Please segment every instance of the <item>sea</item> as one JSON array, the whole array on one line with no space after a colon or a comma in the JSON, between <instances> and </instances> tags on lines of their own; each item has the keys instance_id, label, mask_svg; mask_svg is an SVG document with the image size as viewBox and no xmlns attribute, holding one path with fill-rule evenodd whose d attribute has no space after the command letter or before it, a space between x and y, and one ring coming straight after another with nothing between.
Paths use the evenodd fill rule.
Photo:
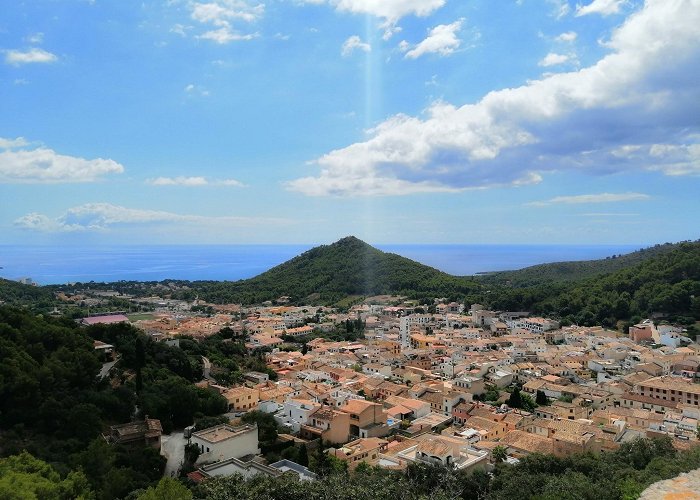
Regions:
<instances>
[{"instance_id":1,"label":"sea","mask_svg":"<svg viewBox=\"0 0 700 500\"><path fill-rule=\"evenodd\" d=\"M172 245L124 246L36 246L0 245L0 277L11 279L29 278L40 285L82 282L111 282L123 280L158 281L169 279L190 280L237 280L253 277L306 251L315 245ZM639 250L640 245L534 245L388 244L375 246L384 251L395 253L454 275L472 275L487 272L518 269L538 264L553 262L598 259Z\"/></svg>"}]
</instances>

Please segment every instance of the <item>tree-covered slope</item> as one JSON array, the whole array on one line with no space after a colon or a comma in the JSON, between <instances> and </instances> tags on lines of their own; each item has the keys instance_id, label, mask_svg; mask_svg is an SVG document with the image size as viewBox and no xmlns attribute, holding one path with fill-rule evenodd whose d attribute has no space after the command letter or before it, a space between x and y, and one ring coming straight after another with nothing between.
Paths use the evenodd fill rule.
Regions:
<instances>
[{"instance_id":1,"label":"tree-covered slope","mask_svg":"<svg viewBox=\"0 0 700 500\"><path fill-rule=\"evenodd\" d=\"M514 284L495 285L485 299L492 308L506 310L527 310L539 313L558 316L570 322L586 325L602 324L606 326L616 326L618 321L635 321L653 314L659 314L691 324L696 320L700 320L700 242L686 242L675 245L670 249L624 269L576 281L558 283L545 281L533 286L518 286Z\"/></svg>"},{"instance_id":2,"label":"tree-covered slope","mask_svg":"<svg viewBox=\"0 0 700 500\"><path fill-rule=\"evenodd\" d=\"M636 265L647 260L669 252L676 248L678 244L668 243L638 250L627 254L615 255L602 259L583 261L566 261L542 264L531 266L518 270L503 271L488 273L479 276L479 280L484 283L491 284L496 283L517 286L529 286L547 283L554 283L581 280L602 274L610 273Z\"/></svg>"},{"instance_id":3,"label":"tree-covered slope","mask_svg":"<svg viewBox=\"0 0 700 500\"><path fill-rule=\"evenodd\" d=\"M52 307L56 302L53 292L49 288L37 286L26 285L18 282L0 278L0 304L15 305L25 305L30 304L36 309Z\"/></svg>"},{"instance_id":4,"label":"tree-covered slope","mask_svg":"<svg viewBox=\"0 0 700 500\"><path fill-rule=\"evenodd\" d=\"M478 286L468 278L456 277L398 255L381 251L354 237L346 237L332 244L316 247L251 279L234 282L194 282L191 287L200 292L200 297L215 302L235 301L258 302L288 295L294 300L304 300L311 295L325 302L336 300L349 295L370 295L395 293L422 294L436 296L456 296L475 291Z\"/></svg>"}]
</instances>

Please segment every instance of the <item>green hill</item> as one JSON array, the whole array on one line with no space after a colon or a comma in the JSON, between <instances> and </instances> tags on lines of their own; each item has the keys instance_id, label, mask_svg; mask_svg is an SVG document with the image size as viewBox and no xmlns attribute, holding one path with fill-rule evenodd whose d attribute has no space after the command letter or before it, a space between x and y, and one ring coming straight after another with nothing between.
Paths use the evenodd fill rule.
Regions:
<instances>
[{"instance_id":1,"label":"green hill","mask_svg":"<svg viewBox=\"0 0 700 500\"><path fill-rule=\"evenodd\" d=\"M642 249L628 254L610 256L604 259L547 263L528 267L518 270L503 271L481 274L478 281L485 283L492 283L507 284L515 286L531 286L546 283L574 281L589 278L594 276L613 272L636 265L640 263L671 251L679 245L668 243Z\"/></svg>"},{"instance_id":2,"label":"green hill","mask_svg":"<svg viewBox=\"0 0 700 500\"><path fill-rule=\"evenodd\" d=\"M320 302L332 302L347 296L403 293L415 296L462 296L478 289L478 285L468 278L456 277L398 255L381 251L350 235L332 244L316 247L251 279L234 282L192 282L191 287L199 293L201 298L214 302L237 302L254 303L277 298L281 296L290 296L293 301L304 301L310 297Z\"/></svg>"},{"instance_id":3,"label":"green hill","mask_svg":"<svg viewBox=\"0 0 700 500\"><path fill-rule=\"evenodd\" d=\"M56 301L53 292L49 289L45 287L27 285L14 281L0 278L0 304L15 305L21 306L30 304L37 309L53 307Z\"/></svg>"},{"instance_id":4,"label":"green hill","mask_svg":"<svg viewBox=\"0 0 700 500\"><path fill-rule=\"evenodd\" d=\"M668 246L663 250L630 266L611 272L594 272L598 268L591 266L588 270L588 277L567 281L544 278L529 286L524 286L515 279L509 282L493 283L483 300L491 307L503 310L526 310L541 314L558 316L567 322L588 325L600 324L615 327L619 321L637 321L642 318L654 315L663 316L690 325L700 318L700 242L686 242Z\"/></svg>"}]
</instances>

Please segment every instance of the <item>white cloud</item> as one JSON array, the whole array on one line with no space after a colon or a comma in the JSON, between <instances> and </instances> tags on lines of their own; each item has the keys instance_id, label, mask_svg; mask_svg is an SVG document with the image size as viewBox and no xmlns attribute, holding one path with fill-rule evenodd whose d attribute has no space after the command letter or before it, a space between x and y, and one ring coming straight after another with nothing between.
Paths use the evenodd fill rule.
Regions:
<instances>
[{"instance_id":1,"label":"white cloud","mask_svg":"<svg viewBox=\"0 0 700 500\"><path fill-rule=\"evenodd\" d=\"M560 196L544 201L533 202L526 204L533 206L546 206L554 204L588 204L611 203L633 201L645 201L651 199L649 195L641 193L627 192L629 193L610 193L590 194L567 196Z\"/></svg>"},{"instance_id":2,"label":"white cloud","mask_svg":"<svg viewBox=\"0 0 700 500\"><path fill-rule=\"evenodd\" d=\"M0 139L0 183L64 183L87 182L95 181L107 175L121 173L125 170L122 165L110 159L87 159L59 154L52 150L41 146L32 149L26 148L29 144L23 138L11 139Z\"/></svg>"},{"instance_id":3,"label":"white cloud","mask_svg":"<svg viewBox=\"0 0 700 500\"><path fill-rule=\"evenodd\" d=\"M262 3L255 4L245 0L214 0L210 2L190 2L191 17L194 21L214 27L201 34L197 38L213 41L220 44L225 44L230 42L252 40L260 35L257 33L240 34L233 26L233 22L252 23L258 20L264 15L265 7ZM184 26L176 25L178 29L174 32L184 35Z\"/></svg>"},{"instance_id":4,"label":"white cloud","mask_svg":"<svg viewBox=\"0 0 700 500\"><path fill-rule=\"evenodd\" d=\"M233 31L228 27L222 27L218 29L208 31L197 37L199 38L213 41L219 44L225 44L234 41L248 41L259 37L259 33L253 33L241 34Z\"/></svg>"},{"instance_id":5,"label":"white cloud","mask_svg":"<svg viewBox=\"0 0 700 500\"><path fill-rule=\"evenodd\" d=\"M18 50L5 50L5 60L7 64L17 65L37 63L54 63L58 58L54 54L39 48L35 47L24 51Z\"/></svg>"},{"instance_id":6,"label":"white cloud","mask_svg":"<svg viewBox=\"0 0 700 500\"><path fill-rule=\"evenodd\" d=\"M200 86L193 84L189 84L185 86L184 90L187 94L192 95L198 95L203 96L205 97L210 95L210 92L204 88Z\"/></svg>"},{"instance_id":7,"label":"white cloud","mask_svg":"<svg viewBox=\"0 0 700 500\"><path fill-rule=\"evenodd\" d=\"M553 6L553 10L552 15L558 19L565 17L570 11L570 7L568 1L569 0L547 0L547 2Z\"/></svg>"},{"instance_id":8,"label":"white cloud","mask_svg":"<svg viewBox=\"0 0 700 500\"><path fill-rule=\"evenodd\" d=\"M420 17L424 17L429 15L444 5L447 0L302 0L301 3L314 4L318 4L327 3L339 11L357 14L369 14L384 20L381 26L384 31L384 40L388 39L394 34L402 30L397 25L398 21L402 18L409 15L414 15Z\"/></svg>"},{"instance_id":9,"label":"white cloud","mask_svg":"<svg viewBox=\"0 0 700 500\"><path fill-rule=\"evenodd\" d=\"M27 42L31 44L39 44L43 42L44 34L45 33L39 32L38 32L31 35L26 38Z\"/></svg>"},{"instance_id":10,"label":"white cloud","mask_svg":"<svg viewBox=\"0 0 700 500\"><path fill-rule=\"evenodd\" d=\"M183 186L201 186L209 184L208 183L205 177L181 177L169 178L171 177L160 177L147 181L151 184L157 186L170 186L174 185Z\"/></svg>"},{"instance_id":11,"label":"white cloud","mask_svg":"<svg viewBox=\"0 0 700 500\"><path fill-rule=\"evenodd\" d=\"M359 36L353 35L348 38L342 45L341 49L341 53L344 58L350 55L357 49L366 52L371 52L371 47L369 43L362 42Z\"/></svg>"},{"instance_id":12,"label":"white cloud","mask_svg":"<svg viewBox=\"0 0 700 500\"><path fill-rule=\"evenodd\" d=\"M226 186L241 187L245 187L245 184L235 179L223 179L225 180L221 180L213 182L213 184L218 185Z\"/></svg>"},{"instance_id":13,"label":"white cloud","mask_svg":"<svg viewBox=\"0 0 700 500\"><path fill-rule=\"evenodd\" d=\"M563 64L572 60L572 56L565 54L560 54L549 52L538 64L539 66L546 67Z\"/></svg>"},{"instance_id":14,"label":"white cloud","mask_svg":"<svg viewBox=\"0 0 700 500\"><path fill-rule=\"evenodd\" d=\"M191 29L191 27L178 23L171 27L170 32L178 35L182 37L186 37L187 35L187 30Z\"/></svg>"},{"instance_id":15,"label":"white cloud","mask_svg":"<svg viewBox=\"0 0 700 500\"><path fill-rule=\"evenodd\" d=\"M576 17L592 14L599 14L605 16L618 13L621 9L622 5L626 3L626 0L594 0L589 4L584 6L580 5L577 5L576 13Z\"/></svg>"},{"instance_id":16,"label":"white cloud","mask_svg":"<svg viewBox=\"0 0 700 500\"><path fill-rule=\"evenodd\" d=\"M570 32L566 32L562 33L556 37L557 42L558 41L565 42L572 42L576 40L578 35L577 34L577 33L573 31L568 31Z\"/></svg>"},{"instance_id":17,"label":"white cloud","mask_svg":"<svg viewBox=\"0 0 700 500\"><path fill-rule=\"evenodd\" d=\"M177 177L160 177L148 180L147 183L156 186L185 186L192 187L212 185L242 187L246 185L235 179L211 180L201 176L190 176L192 177L181 176Z\"/></svg>"},{"instance_id":18,"label":"white cloud","mask_svg":"<svg viewBox=\"0 0 700 500\"><path fill-rule=\"evenodd\" d=\"M65 232L106 231L115 227L130 225L162 225L167 224L209 226L219 229L231 227L252 226L260 224L277 224L288 223L285 219L254 217L183 215L165 211L136 209L105 203L89 203L68 209L64 214L54 218L38 213L30 213L15 220L13 224L23 229L41 232Z\"/></svg>"},{"instance_id":19,"label":"white cloud","mask_svg":"<svg viewBox=\"0 0 700 500\"><path fill-rule=\"evenodd\" d=\"M538 182L546 172L571 169L594 173L657 169L669 175L695 172L691 153L700 141L697 118L700 114L700 90L694 77L700 66L700 45L699 40L700 4L693 0L647 0L643 7L612 32L607 48L610 52L588 68L550 75L518 87L490 92L476 103L459 106L436 101L420 116L394 115L367 132L368 139L328 153L315 160L320 174L293 180L287 184L287 188L311 195L404 194L419 191L452 190ZM652 144L671 144L686 161L670 159L665 168L663 158L651 158ZM646 162L615 156L612 152L626 144L645 145Z\"/></svg>"},{"instance_id":20,"label":"white cloud","mask_svg":"<svg viewBox=\"0 0 700 500\"><path fill-rule=\"evenodd\" d=\"M427 53L436 53L445 56L451 54L460 47L461 41L457 36L463 25L464 19L462 18L450 24L444 25L438 25L431 29L427 37L413 48L405 53L405 58L415 59ZM406 48L407 46L402 43L401 47Z\"/></svg>"},{"instance_id":21,"label":"white cloud","mask_svg":"<svg viewBox=\"0 0 700 500\"><path fill-rule=\"evenodd\" d=\"M10 149L24 147L30 144L23 137L19 137L15 139L8 139L0 137L0 150Z\"/></svg>"}]
</instances>

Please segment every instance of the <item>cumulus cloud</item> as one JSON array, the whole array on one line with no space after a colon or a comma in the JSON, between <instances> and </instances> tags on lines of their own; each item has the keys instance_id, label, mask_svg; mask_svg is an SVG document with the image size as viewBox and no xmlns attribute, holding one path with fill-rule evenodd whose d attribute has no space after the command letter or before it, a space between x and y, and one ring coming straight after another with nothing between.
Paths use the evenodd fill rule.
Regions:
<instances>
[{"instance_id":1,"label":"cumulus cloud","mask_svg":"<svg viewBox=\"0 0 700 500\"><path fill-rule=\"evenodd\" d=\"M444 56L451 54L460 47L461 41L457 35L463 26L464 19L462 18L450 24L438 25L431 29L427 37L410 50L406 51L405 58L415 59L425 54L434 53ZM408 49L409 45L403 42L399 47L403 50Z\"/></svg>"},{"instance_id":2,"label":"cumulus cloud","mask_svg":"<svg viewBox=\"0 0 700 500\"><path fill-rule=\"evenodd\" d=\"M562 42L572 42L576 40L578 35L577 34L577 33L573 31L568 31L570 32L566 32L562 33L556 37L556 40Z\"/></svg>"},{"instance_id":3,"label":"cumulus cloud","mask_svg":"<svg viewBox=\"0 0 700 500\"><path fill-rule=\"evenodd\" d=\"M574 56L567 54L561 54L550 52L543 59L539 61L538 65L544 67L548 67L565 63L574 60Z\"/></svg>"},{"instance_id":4,"label":"cumulus cloud","mask_svg":"<svg viewBox=\"0 0 700 500\"><path fill-rule=\"evenodd\" d=\"M185 215L165 211L136 209L105 203L89 203L68 209L64 214L54 218L38 213L30 213L15 220L14 224L19 228L41 232L68 232L105 231L115 227L130 225L142 225L185 224L213 226L219 228L247 226L262 224L275 224L288 222L283 219L250 217Z\"/></svg>"},{"instance_id":5,"label":"cumulus cloud","mask_svg":"<svg viewBox=\"0 0 700 500\"><path fill-rule=\"evenodd\" d=\"M52 63L58 60L56 55L40 48L34 47L24 51L15 49L5 51L5 63L13 65L33 64L40 63Z\"/></svg>"},{"instance_id":6,"label":"cumulus cloud","mask_svg":"<svg viewBox=\"0 0 700 500\"><path fill-rule=\"evenodd\" d=\"M697 117L700 113L700 90L694 77L700 66L700 4L692 0L647 0L643 7L612 32L606 47L610 51L595 64L578 70L548 75L522 86L490 92L476 103L459 106L444 102L435 102L420 116L394 115L367 132L367 139L327 153L315 161L321 173L290 181L286 187L309 195L405 194L420 191L455 190L539 182L547 172L573 169L594 174L644 169L675 175L697 173L697 159L694 155L700 140ZM635 159L614 154L623 145L640 145ZM652 156L653 144L666 144L667 148L654 150L659 156Z\"/></svg>"},{"instance_id":7,"label":"cumulus cloud","mask_svg":"<svg viewBox=\"0 0 700 500\"><path fill-rule=\"evenodd\" d=\"M107 175L121 173L125 170L122 165L110 159L99 158L90 160L78 157L58 154L53 150L42 146L32 147L24 138L10 139L0 139L0 183L67 183L90 182L95 181Z\"/></svg>"},{"instance_id":8,"label":"cumulus cloud","mask_svg":"<svg viewBox=\"0 0 700 500\"><path fill-rule=\"evenodd\" d=\"M23 137L19 137L15 139L8 139L0 137L0 150L4 150L9 149L24 147L28 146L30 144Z\"/></svg>"},{"instance_id":9,"label":"cumulus cloud","mask_svg":"<svg viewBox=\"0 0 700 500\"><path fill-rule=\"evenodd\" d=\"M182 176L176 177L158 177L147 181L147 183L156 186L181 186L194 187L211 185L240 187L244 187L244 184L237 180L233 179L211 180L201 176L192 176L190 177Z\"/></svg>"},{"instance_id":10,"label":"cumulus cloud","mask_svg":"<svg viewBox=\"0 0 700 500\"><path fill-rule=\"evenodd\" d=\"M366 52L370 52L371 48L370 44L362 41L359 36L353 35L348 38L342 45L341 50L342 57L346 57L350 55L356 50L360 50Z\"/></svg>"},{"instance_id":11,"label":"cumulus cloud","mask_svg":"<svg viewBox=\"0 0 700 500\"><path fill-rule=\"evenodd\" d=\"M590 4L583 6L578 4L575 15L578 17L591 14L598 14L606 16L619 13L622 5L626 3L626 0L593 0Z\"/></svg>"},{"instance_id":12,"label":"cumulus cloud","mask_svg":"<svg viewBox=\"0 0 700 500\"><path fill-rule=\"evenodd\" d=\"M570 7L568 1L569 0L547 0L547 2L553 6L552 15L558 19L565 17L570 11Z\"/></svg>"},{"instance_id":13,"label":"cumulus cloud","mask_svg":"<svg viewBox=\"0 0 700 500\"><path fill-rule=\"evenodd\" d=\"M252 40L257 37L259 33L241 33L233 27L235 22L252 23L260 19L264 14L265 6L261 3L255 3L245 0L214 0L210 2L190 2L191 19L200 23L212 27L197 37L202 39L214 41L219 44L224 44L236 41ZM185 37L185 27L181 25L175 25L179 28L175 32Z\"/></svg>"},{"instance_id":14,"label":"cumulus cloud","mask_svg":"<svg viewBox=\"0 0 700 500\"><path fill-rule=\"evenodd\" d=\"M634 201L645 201L651 198L648 194L629 192L627 193L610 193L590 194L566 196L558 196L545 201L532 202L527 205L533 206L545 206L555 204L591 204L610 203Z\"/></svg>"},{"instance_id":15,"label":"cumulus cloud","mask_svg":"<svg viewBox=\"0 0 700 500\"><path fill-rule=\"evenodd\" d=\"M641 145L623 145L611 151L611 155L619 159L640 164L649 170L659 171L671 176L692 175L700 175L700 142L689 144L662 144L658 143ZM699 141L700 137L694 136L692 140Z\"/></svg>"},{"instance_id":16,"label":"cumulus cloud","mask_svg":"<svg viewBox=\"0 0 700 500\"><path fill-rule=\"evenodd\" d=\"M447 0L329 0L301 0L301 3L314 4L321 4L326 3L332 6L338 11L359 14L369 14L384 20L381 26L384 31L384 39L388 39L394 34L401 30L397 25L398 21L402 18L409 15L414 15L420 17L424 17L429 15L444 5Z\"/></svg>"}]
</instances>

